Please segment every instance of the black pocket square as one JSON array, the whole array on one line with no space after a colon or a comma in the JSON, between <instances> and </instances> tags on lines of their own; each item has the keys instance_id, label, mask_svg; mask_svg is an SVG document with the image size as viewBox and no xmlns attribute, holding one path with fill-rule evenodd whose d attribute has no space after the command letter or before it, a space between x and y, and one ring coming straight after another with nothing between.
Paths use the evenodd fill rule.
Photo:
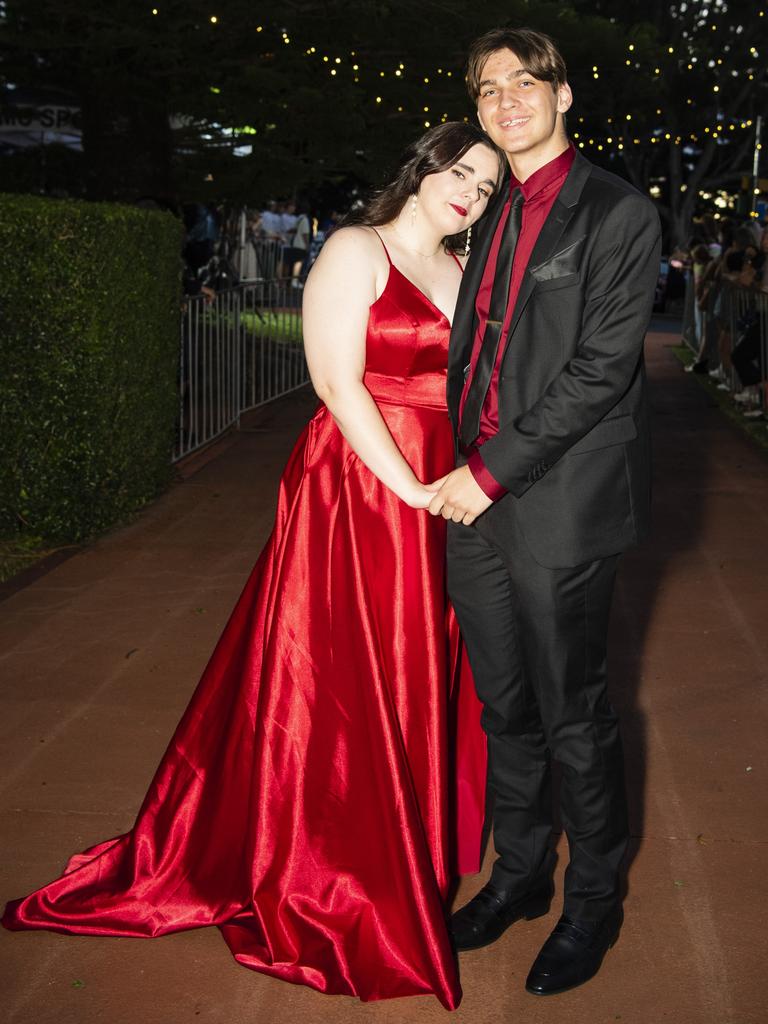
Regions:
<instances>
[{"instance_id":1,"label":"black pocket square","mask_svg":"<svg viewBox=\"0 0 768 1024\"><path fill-rule=\"evenodd\" d=\"M534 267L529 268L532 275L537 281L547 281L566 276L580 273L581 251L587 235L583 235L566 248L553 255L550 259Z\"/></svg>"}]
</instances>

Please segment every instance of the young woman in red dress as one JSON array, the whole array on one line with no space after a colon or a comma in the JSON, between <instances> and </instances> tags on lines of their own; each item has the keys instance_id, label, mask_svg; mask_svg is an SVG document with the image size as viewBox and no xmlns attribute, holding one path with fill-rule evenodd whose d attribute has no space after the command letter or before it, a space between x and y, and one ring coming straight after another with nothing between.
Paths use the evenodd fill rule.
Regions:
<instances>
[{"instance_id":1,"label":"young woman in red dress","mask_svg":"<svg viewBox=\"0 0 768 1024\"><path fill-rule=\"evenodd\" d=\"M478 870L484 779L484 742L471 680L462 669L459 640L445 589L445 522L426 511L435 489L427 487L454 468L454 449L445 396L448 338L463 267L445 240L465 232L482 213L501 176L499 153L476 126L450 122L431 130L409 148L395 177L358 216L359 223L340 229L327 241L310 275L304 296L304 337L311 378L322 403L297 443L281 481L275 526L157 771L132 830L71 858L63 876L6 908L4 926L107 936L151 936L217 924L238 961L249 968L319 989L367 1000L433 992L448 1009L457 1006L461 993L446 921L448 888L456 870Z\"/></svg>"}]
</instances>

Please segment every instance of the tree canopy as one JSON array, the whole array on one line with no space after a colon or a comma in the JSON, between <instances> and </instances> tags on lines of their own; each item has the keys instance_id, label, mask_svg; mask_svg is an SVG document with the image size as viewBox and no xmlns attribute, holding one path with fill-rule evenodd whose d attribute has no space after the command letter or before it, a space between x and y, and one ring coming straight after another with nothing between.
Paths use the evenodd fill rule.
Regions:
<instances>
[{"instance_id":1,"label":"tree canopy","mask_svg":"<svg viewBox=\"0 0 768 1024\"><path fill-rule=\"evenodd\" d=\"M670 6L658 0L489 1L471 8L462 0L284 0L280 5L248 0L160 0L128 4L113 0L7 0L0 12L5 47L0 67L7 101L15 89L54 89L81 108L83 192L92 197L168 196L253 202L333 180L377 181L405 144L429 124L475 115L464 90L463 67L469 42L496 24L530 25L553 34L566 56L576 101L567 123L575 142L589 158L629 177L640 189L657 191L662 212L677 235L700 193L734 181L749 167L756 109L765 98L764 13L746 0L678 0Z\"/></svg>"}]
</instances>

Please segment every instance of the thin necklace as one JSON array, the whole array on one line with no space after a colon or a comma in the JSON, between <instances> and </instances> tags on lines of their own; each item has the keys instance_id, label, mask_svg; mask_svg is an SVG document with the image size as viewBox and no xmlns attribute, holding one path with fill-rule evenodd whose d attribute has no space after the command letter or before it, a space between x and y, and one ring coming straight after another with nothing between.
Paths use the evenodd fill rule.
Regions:
<instances>
[{"instance_id":1,"label":"thin necklace","mask_svg":"<svg viewBox=\"0 0 768 1024\"><path fill-rule=\"evenodd\" d=\"M406 244L406 248L410 251L420 256L425 259L430 259L437 255L443 247L442 242L432 254L425 254L418 250ZM393 223L392 228L394 232L405 244L405 240Z\"/></svg>"}]
</instances>

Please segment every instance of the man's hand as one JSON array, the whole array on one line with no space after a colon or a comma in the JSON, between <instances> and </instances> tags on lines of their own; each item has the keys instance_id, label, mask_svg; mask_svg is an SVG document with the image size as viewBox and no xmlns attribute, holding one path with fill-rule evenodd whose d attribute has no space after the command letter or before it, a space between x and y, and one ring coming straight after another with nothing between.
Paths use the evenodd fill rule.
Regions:
<instances>
[{"instance_id":1,"label":"man's hand","mask_svg":"<svg viewBox=\"0 0 768 1024\"><path fill-rule=\"evenodd\" d=\"M442 515L444 519L469 525L493 503L477 483L468 467L464 466L453 471L441 480L434 482L442 484L429 505L429 510L432 515ZM435 485L427 485L428 490Z\"/></svg>"}]
</instances>

